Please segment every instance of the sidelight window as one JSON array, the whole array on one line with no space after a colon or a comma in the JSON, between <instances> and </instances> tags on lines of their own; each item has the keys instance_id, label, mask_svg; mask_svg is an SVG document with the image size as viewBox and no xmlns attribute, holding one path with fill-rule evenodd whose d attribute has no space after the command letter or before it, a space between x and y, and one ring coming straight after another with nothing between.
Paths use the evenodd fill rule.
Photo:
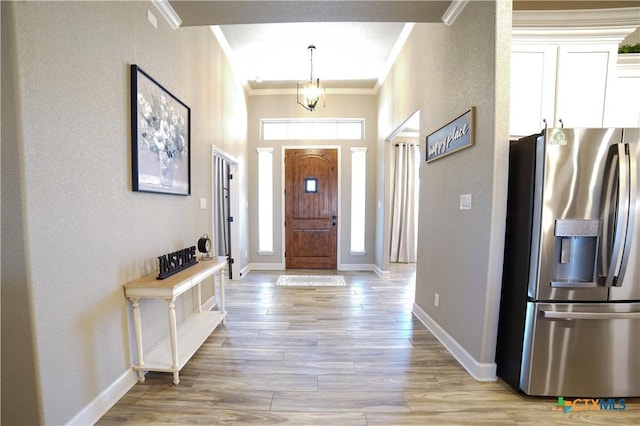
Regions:
<instances>
[{"instance_id":1,"label":"sidelight window","mask_svg":"<svg viewBox=\"0 0 640 426\"><path fill-rule=\"evenodd\" d=\"M273 254L273 148L257 148L258 156L258 252L261 254Z\"/></svg>"},{"instance_id":2,"label":"sidelight window","mask_svg":"<svg viewBox=\"0 0 640 426\"><path fill-rule=\"evenodd\" d=\"M352 170L351 183L351 233L350 254L365 254L365 203L366 181L366 156L367 148L361 147L357 148L353 147L351 150Z\"/></svg>"}]
</instances>

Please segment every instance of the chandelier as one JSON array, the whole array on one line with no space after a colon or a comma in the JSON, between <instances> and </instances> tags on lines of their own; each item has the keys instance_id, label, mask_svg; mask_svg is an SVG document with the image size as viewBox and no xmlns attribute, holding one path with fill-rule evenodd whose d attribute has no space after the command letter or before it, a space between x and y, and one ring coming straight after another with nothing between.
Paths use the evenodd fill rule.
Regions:
<instances>
[{"instance_id":1,"label":"chandelier","mask_svg":"<svg viewBox=\"0 0 640 426\"><path fill-rule=\"evenodd\" d=\"M320 84L319 78L314 80L313 75L313 53L315 49L315 45L311 45L307 47L310 52L310 76L309 81L297 82L297 103L309 111L313 111L318 107L325 107L325 89Z\"/></svg>"}]
</instances>

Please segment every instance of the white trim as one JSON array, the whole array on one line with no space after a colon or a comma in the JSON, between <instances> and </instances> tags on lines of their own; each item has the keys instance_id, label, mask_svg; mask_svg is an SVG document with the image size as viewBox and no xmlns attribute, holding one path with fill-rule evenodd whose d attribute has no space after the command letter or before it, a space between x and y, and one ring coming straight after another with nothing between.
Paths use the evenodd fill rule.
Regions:
<instances>
[{"instance_id":1,"label":"white trim","mask_svg":"<svg viewBox=\"0 0 640 426\"><path fill-rule=\"evenodd\" d=\"M231 163L237 164L239 163L237 159L220 148L215 145L212 145L212 155L215 155L222 158Z\"/></svg>"},{"instance_id":2,"label":"white trim","mask_svg":"<svg viewBox=\"0 0 640 426\"><path fill-rule=\"evenodd\" d=\"M357 256L363 256L367 254L367 251L354 251L350 250L349 253L350 255Z\"/></svg>"},{"instance_id":3,"label":"white trim","mask_svg":"<svg viewBox=\"0 0 640 426\"><path fill-rule=\"evenodd\" d=\"M374 265L374 267L373 272L379 277L385 279L390 279L390 271L384 271L381 269L376 265Z\"/></svg>"},{"instance_id":4,"label":"white trim","mask_svg":"<svg viewBox=\"0 0 640 426\"><path fill-rule=\"evenodd\" d=\"M631 53L627 54L619 54L617 58L617 74L618 78L635 78L640 77L640 53Z\"/></svg>"},{"instance_id":5,"label":"white trim","mask_svg":"<svg viewBox=\"0 0 640 426\"><path fill-rule=\"evenodd\" d=\"M413 308L413 313L431 332L456 359L461 365L475 380L483 382L494 382L497 380L496 375L496 363L480 363L470 354L434 320L419 306L414 303Z\"/></svg>"},{"instance_id":6,"label":"white trim","mask_svg":"<svg viewBox=\"0 0 640 426\"><path fill-rule=\"evenodd\" d=\"M285 270L285 264L283 263L251 263L247 266L248 270L247 273L253 270Z\"/></svg>"},{"instance_id":7,"label":"white trim","mask_svg":"<svg viewBox=\"0 0 640 426\"><path fill-rule=\"evenodd\" d=\"M246 93L250 93L251 88L248 82L242 75L240 71L240 67L232 49L222 31L219 25L213 25L209 27L217 40L220 46L228 60L232 69L232 73L237 82L244 88Z\"/></svg>"},{"instance_id":8,"label":"white trim","mask_svg":"<svg viewBox=\"0 0 640 426\"><path fill-rule=\"evenodd\" d=\"M375 272L375 265L373 264L338 264L337 269L339 271L368 271Z\"/></svg>"},{"instance_id":9,"label":"white trim","mask_svg":"<svg viewBox=\"0 0 640 426\"><path fill-rule=\"evenodd\" d=\"M513 11L512 40L517 43L568 43L579 44L612 43L618 44L640 26L640 8L616 8L612 9L576 10Z\"/></svg>"},{"instance_id":10,"label":"white trim","mask_svg":"<svg viewBox=\"0 0 640 426\"><path fill-rule=\"evenodd\" d=\"M239 279L241 279L245 277L251 270L251 264L248 264L240 271L238 280Z\"/></svg>"},{"instance_id":11,"label":"white trim","mask_svg":"<svg viewBox=\"0 0 640 426\"><path fill-rule=\"evenodd\" d=\"M382 71L378 79L374 89L376 94L384 82L388 74L395 63L406 42L410 35L416 23L405 23L405 24L389 55L386 61Z\"/></svg>"},{"instance_id":12,"label":"white trim","mask_svg":"<svg viewBox=\"0 0 640 426\"><path fill-rule=\"evenodd\" d=\"M112 407L137 383L137 374L130 368L105 389L88 404L83 408L70 420L65 424L70 425L85 425L94 424Z\"/></svg>"},{"instance_id":13,"label":"white trim","mask_svg":"<svg viewBox=\"0 0 640 426\"><path fill-rule=\"evenodd\" d=\"M176 12L171 5L168 0L150 0L155 6L171 27L174 30L180 27L182 20Z\"/></svg>"},{"instance_id":14,"label":"white trim","mask_svg":"<svg viewBox=\"0 0 640 426\"><path fill-rule=\"evenodd\" d=\"M453 0L441 18L444 24L451 26L467 4L470 0Z\"/></svg>"},{"instance_id":15,"label":"white trim","mask_svg":"<svg viewBox=\"0 0 640 426\"><path fill-rule=\"evenodd\" d=\"M296 88L285 88L263 89L253 89L248 84L244 87L249 96L262 96L285 95L296 95ZM325 93L332 95L376 95L378 92L378 87L372 88L325 88Z\"/></svg>"},{"instance_id":16,"label":"white trim","mask_svg":"<svg viewBox=\"0 0 640 426\"><path fill-rule=\"evenodd\" d=\"M216 227L214 221L214 217L215 189L213 184L213 180L215 157L221 158L228 162L230 167L230 172L237 178L231 180L231 199L229 215L237 220L239 219L241 213L240 200L240 183L237 176L239 173L239 164L237 159L212 143L211 166L211 185L210 190L211 202L210 223L211 235L214 235ZM240 226L232 222L230 237L231 241L231 257L235 262L240 260ZM233 267L233 271L236 272L236 267Z\"/></svg>"},{"instance_id":17,"label":"white trim","mask_svg":"<svg viewBox=\"0 0 640 426\"><path fill-rule=\"evenodd\" d=\"M215 307L217 306L216 296L215 294L208 299L202 304L202 310L206 311L210 311L211 310ZM214 291L215 291L215 285L214 287Z\"/></svg>"},{"instance_id":18,"label":"white trim","mask_svg":"<svg viewBox=\"0 0 640 426\"><path fill-rule=\"evenodd\" d=\"M276 254L274 253L276 252L272 250L270 251L258 250L257 253L258 255L263 256L268 256Z\"/></svg>"}]
</instances>

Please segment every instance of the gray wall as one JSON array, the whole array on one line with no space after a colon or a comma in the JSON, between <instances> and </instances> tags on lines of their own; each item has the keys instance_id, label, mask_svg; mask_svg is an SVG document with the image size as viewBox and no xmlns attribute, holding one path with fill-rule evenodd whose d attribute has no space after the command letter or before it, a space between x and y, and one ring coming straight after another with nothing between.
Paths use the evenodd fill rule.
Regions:
<instances>
[{"instance_id":1,"label":"gray wall","mask_svg":"<svg viewBox=\"0 0 640 426\"><path fill-rule=\"evenodd\" d=\"M209 28L171 29L150 2L2 2L2 119L2 262L2 424L64 424L129 370L136 358L129 305L123 295L122 284L155 270L157 255L195 244L200 235L211 232L211 147L213 143L240 160L246 158L246 94L233 78L230 67ZM129 64L136 63L192 109L192 197L131 192ZM144 345L149 348L167 333L166 303L143 303ZM186 296L178 304L180 318L193 310L193 298ZM239 196L246 201L246 167L240 177L244 186ZM157 30L147 20L148 8L158 19ZM199 198L208 198L208 210L199 210ZM205 296L213 296L211 279L204 288Z\"/></svg>"},{"instance_id":2,"label":"gray wall","mask_svg":"<svg viewBox=\"0 0 640 426\"><path fill-rule=\"evenodd\" d=\"M425 137L475 105L476 111L475 146L428 164L422 163L420 174L420 206L418 254L415 303L480 363L493 363L502 260L508 145L508 96L511 11L507 2L470 2L450 28L440 24L417 24L380 92L379 107L379 153L384 153L383 138L388 135L417 109L421 111L421 151L424 159ZM383 259L384 236L388 235L386 222L379 217L378 232L377 262ZM459 211L459 195L469 193L473 195L473 210ZM384 199L388 177L379 175L378 199ZM440 308L433 306L436 291L440 296ZM385 158L379 154L378 166L384 168ZM497 15L501 15L501 23L497 23Z\"/></svg>"},{"instance_id":3,"label":"gray wall","mask_svg":"<svg viewBox=\"0 0 640 426\"><path fill-rule=\"evenodd\" d=\"M250 176L249 192L250 206L254 206L249 211L250 228L256 230L250 237L250 262L257 265L272 264L281 264L283 247L282 234L284 219L283 204L282 169L283 161L282 146L313 146L328 145L341 147L341 182L339 206L340 257L337 264L350 265L374 265L375 232L376 178L377 171L375 166L377 129L376 95L340 95L328 93L326 97L326 107L310 113L296 103L295 95L271 95L250 96L249 104L248 138L249 142L248 159L248 169L256 172ZM260 141L260 120L269 118L365 118L365 141L313 141ZM274 147L274 255L261 255L257 254L258 242L258 217L257 204L258 198L257 147ZM350 255L351 179L351 154L350 147L367 147L367 163L366 224L365 233L366 255Z\"/></svg>"}]
</instances>

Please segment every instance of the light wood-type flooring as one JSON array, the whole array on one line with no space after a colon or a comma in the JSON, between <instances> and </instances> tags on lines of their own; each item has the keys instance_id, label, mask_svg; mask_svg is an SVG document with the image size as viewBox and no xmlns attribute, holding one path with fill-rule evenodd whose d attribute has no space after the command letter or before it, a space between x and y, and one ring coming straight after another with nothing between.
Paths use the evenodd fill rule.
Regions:
<instances>
[{"instance_id":1,"label":"light wood-type flooring","mask_svg":"<svg viewBox=\"0 0 640 426\"><path fill-rule=\"evenodd\" d=\"M287 273L343 274L349 285L345 287L284 287L274 285L280 272L251 272L241 280L227 282L226 292L227 324L217 328L180 374L181 382L175 387L170 374L148 373L145 383L137 384L99 420L98 425L128 424L287 425L500 425L504 424L585 425L640 424L640 401L627 399L625 411L571 411L566 414L556 408L557 399L529 397L518 394L502 382L481 383L474 380L423 325L411 315L414 297L415 269L407 265L392 265L390 279L382 279L370 272L291 271Z\"/></svg>"}]
</instances>

